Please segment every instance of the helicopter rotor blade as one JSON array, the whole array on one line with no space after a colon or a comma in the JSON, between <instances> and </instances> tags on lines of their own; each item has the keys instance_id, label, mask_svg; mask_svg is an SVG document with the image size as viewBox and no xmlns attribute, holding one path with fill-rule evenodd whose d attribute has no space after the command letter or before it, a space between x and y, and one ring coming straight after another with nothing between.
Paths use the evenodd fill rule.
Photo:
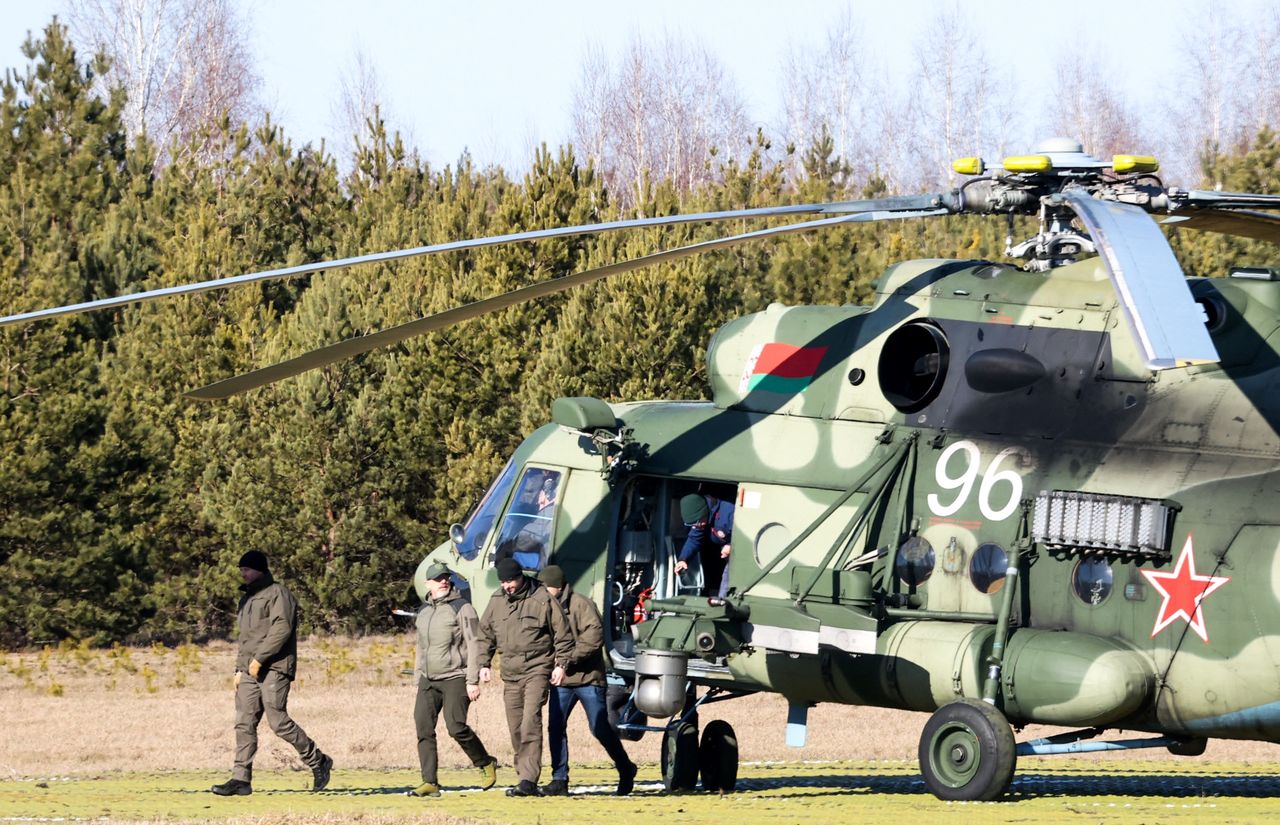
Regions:
<instances>
[{"instance_id":1,"label":"helicopter rotor blade","mask_svg":"<svg viewBox=\"0 0 1280 825\"><path fill-rule=\"evenodd\" d=\"M1086 226L1102 257L1117 291L1124 315L1142 350L1148 368L1157 370L1219 362L1219 356L1204 324L1203 312L1194 300L1180 266L1159 227L1142 208L1133 205L1100 200L1079 192L1065 192L1062 197Z\"/></svg>"},{"instance_id":2,"label":"helicopter rotor blade","mask_svg":"<svg viewBox=\"0 0 1280 825\"><path fill-rule=\"evenodd\" d=\"M1280 243L1280 215L1247 210L1231 211L1220 209L1207 209L1187 214L1176 214L1164 219L1160 223L1177 228L1186 228L1201 231L1208 231L1272 243Z\"/></svg>"},{"instance_id":3,"label":"helicopter rotor blade","mask_svg":"<svg viewBox=\"0 0 1280 825\"><path fill-rule=\"evenodd\" d=\"M1280 209L1280 195L1218 191L1212 190L1197 190L1181 191L1171 194L1171 199L1175 199L1180 203L1202 209L1228 209L1263 208Z\"/></svg>"},{"instance_id":4,"label":"helicopter rotor blade","mask_svg":"<svg viewBox=\"0 0 1280 825\"><path fill-rule=\"evenodd\" d=\"M192 294L244 284L303 276L334 269L516 243L632 229L742 219L819 214L857 214L885 211L912 211L938 207L951 201L951 195L938 193L928 195L900 196L864 200L768 207L645 218L536 230L442 243L261 271L127 294L113 297L0 317L0 327L26 322L110 308L181 295Z\"/></svg>"},{"instance_id":5,"label":"helicopter rotor blade","mask_svg":"<svg viewBox=\"0 0 1280 825\"><path fill-rule=\"evenodd\" d=\"M848 213L830 218L769 228L697 243L537 283L418 319L401 325L319 348L277 364L235 376L189 391L186 397L203 400L222 399L430 331L447 327L527 301L561 292L614 275L764 238L811 231L844 224L949 214L946 208Z\"/></svg>"}]
</instances>

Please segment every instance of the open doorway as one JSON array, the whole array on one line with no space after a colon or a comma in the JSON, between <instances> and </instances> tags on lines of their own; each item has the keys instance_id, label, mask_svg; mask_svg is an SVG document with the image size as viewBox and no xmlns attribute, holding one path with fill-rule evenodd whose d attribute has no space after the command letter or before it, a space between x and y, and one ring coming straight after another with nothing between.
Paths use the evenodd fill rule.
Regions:
<instances>
[{"instance_id":1,"label":"open doorway","mask_svg":"<svg viewBox=\"0 0 1280 825\"><path fill-rule=\"evenodd\" d=\"M724 502L731 508L736 499L737 485L703 480L638 476L631 479L624 488L615 535L610 596L609 638L615 651L629 658L633 648L632 626L646 618L648 601L683 596L714 596L718 594L722 572L729 560L722 558L720 547L704 547L686 557L684 566L677 563L692 529L682 518L680 502L687 495L698 495Z\"/></svg>"}]
</instances>

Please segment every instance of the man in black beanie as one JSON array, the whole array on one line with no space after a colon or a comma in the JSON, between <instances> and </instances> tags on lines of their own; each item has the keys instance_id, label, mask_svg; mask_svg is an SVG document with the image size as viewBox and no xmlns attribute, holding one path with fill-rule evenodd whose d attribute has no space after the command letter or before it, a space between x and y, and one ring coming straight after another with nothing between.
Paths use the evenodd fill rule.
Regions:
<instances>
[{"instance_id":1,"label":"man in black beanie","mask_svg":"<svg viewBox=\"0 0 1280 825\"><path fill-rule=\"evenodd\" d=\"M574 653L561 683L550 690L548 729L553 780L540 789L545 796L567 795L569 791L569 752L567 719L579 701L583 706L590 730L614 763L619 775L617 795L628 795L633 789L637 768L626 752L615 729L609 724L606 700L606 667L602 618L593 601L574 590L560 565L547 565L539 575L539 579L551 596L557 600L565 611L575 642Z\"/></svg>"},{"instance_id":2,"label":"man in black beanie","mask_svg":"<svg viewBox=\"0 0 1280 825\"><path fill-rule=\"evenodd\" d=\"M264 711L273 732L294 747L313 773L313 790L320 791L328 784L333 763L289 716L287 709L288 694L296 672L296 635L298 615L297 603L290 591L272 578L265 553L252 549L240 558L239 567L244 582L238 614L239 644L235 676L236 700L236 753L232 779L211 788L213 793L224 796L247 795L252 792L252 762L257 749L257 728Z\"/></svg>"},{"instance_id":3,"label":"man in black beanie","mask_svg":"<svg viewBox=\"0 0 1280 825\"><path fill-rule=\"evenodd\" d=\"M538 784L542 755L542 707L547 701L550 687L559 685L574 651L574 640L563 609L539 582L525 575L520 563L512 558L502 558L495 567L502 587L490 599L480 623L478 664L480 682L491 681L490 667L495 651L500 651L505 708L513 747L518 784L506 791L509 796L541 796Z\"/></svg>"}]
</instances>

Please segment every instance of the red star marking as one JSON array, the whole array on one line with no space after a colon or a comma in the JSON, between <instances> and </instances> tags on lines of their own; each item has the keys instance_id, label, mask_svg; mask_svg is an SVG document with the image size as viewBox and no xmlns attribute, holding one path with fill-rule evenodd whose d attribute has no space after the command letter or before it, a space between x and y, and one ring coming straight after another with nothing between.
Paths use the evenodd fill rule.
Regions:
<instances>
[{"instance_id":1,"label":"red star marking","mask_svg":"<svg viewBox=\"0 0 1280 825\"><path fill-rule=\"evenodd\" d=\"M1201 607L1202 601L1211 593L1229 581L1229 577L1198 575L1195 568L1191 536L1189 535L1172 572L1165 572L1143 569L1139 571L1164 598L1151 634L1152 638L1177 619L1182 617L1204 642L1209 642Z\"/></svg>"}]
</instances>

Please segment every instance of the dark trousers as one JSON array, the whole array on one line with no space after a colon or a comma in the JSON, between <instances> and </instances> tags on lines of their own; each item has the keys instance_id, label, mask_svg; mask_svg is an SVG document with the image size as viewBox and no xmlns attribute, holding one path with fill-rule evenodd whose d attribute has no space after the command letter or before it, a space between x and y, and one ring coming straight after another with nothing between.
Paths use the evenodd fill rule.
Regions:
<instances>
[{"instance_id":1,"label":"dark trousers","mask_svg":"<svg viewBox=\"0 0 1280 825\"><path fill-rule=\"evenodd\" d=\"M542 707L547 702L549 689L549 673L543 672L526 676L517 681L504 682L504 703L511 736L517 779L527 780L536 784L540 776L543 738L542 725Z\"/></svg>"},{"instance_id":2,"label":"dark trousers","mask_svg":"<svg viewBox=\"0 0 1280 825\"><path fill-rule=\"evenodd\" d=\"M587 717L590 730L604 748L618 770L632 763L614 728L609 724L606 701L606 689L604 685L587 685L575 687L556 687L551 689L548 707L548 730L553 780L563 780L567 782L569 777L569 749L567 731L568 718L577 703L581 702Z\"/></svg>"},{"instance_id":3,"label":"dark trousers","mask_svg":"<svg viewBox=\"0 0 1280 825\"><path fill-rule=\"evenodd\" d=\"M302 728L291 719L287 710L287 700L292 680L277 671L268 671L260 682L242 673L236 692L236 748L233 778L251 782L253 761L258 745L257 728L264 713L273 732L282 739L293 746L308 767L316 768L324 757Z\"/></svg>"},{"instance_id":4,"label":"dark trousers","mask_svg":"<svg viewBox=\"0 0 1280 825\"><path fill-rule=\"evenodd\" d=\"M418 754L423 782L438 784L438 766L436 725L442 709L447 732L458 744L474 766L479 767L488 764L491 758L481 741L466 722L470 701L466 694L465 677L459 676L441 680L420 679L414 709Z\"/></svg>"}]
</instances>

